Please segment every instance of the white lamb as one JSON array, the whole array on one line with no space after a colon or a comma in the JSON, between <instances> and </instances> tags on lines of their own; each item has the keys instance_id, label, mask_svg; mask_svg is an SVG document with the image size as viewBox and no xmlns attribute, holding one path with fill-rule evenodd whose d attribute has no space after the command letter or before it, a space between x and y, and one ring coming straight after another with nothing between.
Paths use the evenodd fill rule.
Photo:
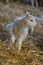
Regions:
<instances>
[{"instance_id":1,"label":"white lamb","mask_svg":"<svg viewBox=\"0 0 43 65\"><path fill-rule=\"evenodd\" d=\"M25 17L23 19L23 17L15 19L14 22L5 26L5 29L9 29L9 35L10 33L9 41L11 44L12 46L14 43L16 39L17 41L18 47L18 51L20 51L21 50L22 42L25 41L26 37L27 38L29 28L32 29L32 32L34 28L37 24L35 20L32 15L31 16L29 12L27 12Z\"/></svg>"}]
</instances>

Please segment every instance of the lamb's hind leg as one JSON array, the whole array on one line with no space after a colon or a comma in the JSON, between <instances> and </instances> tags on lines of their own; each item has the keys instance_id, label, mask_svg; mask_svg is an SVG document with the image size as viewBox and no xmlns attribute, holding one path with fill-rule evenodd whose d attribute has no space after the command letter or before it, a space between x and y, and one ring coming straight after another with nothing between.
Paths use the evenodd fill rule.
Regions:
<instances>
[{"instance_id":1,"label":"lamb's hind leg","mask_svg":"<svg viewBox=\"0 0 43 65\"><path fill-rule=\"evenodd\" d=\"M20 52L23 40L24 42L28 34L28 28L26 28L28 27L24 28L22 33L19 38L17 42L18 44L18 52Z\"/></svg>"}]
</instances>

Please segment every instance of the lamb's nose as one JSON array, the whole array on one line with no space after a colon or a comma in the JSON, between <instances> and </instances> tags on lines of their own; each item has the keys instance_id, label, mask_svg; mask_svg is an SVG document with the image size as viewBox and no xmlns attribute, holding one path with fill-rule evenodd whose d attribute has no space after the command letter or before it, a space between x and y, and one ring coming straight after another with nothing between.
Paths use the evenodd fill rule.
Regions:
<instances>
[{"instance_id":1,"label":"lamb's nose","mask_svg":"<svg viewBox=\"0 0 43 65\"><path fill-rule=\"evenodd\" d=\"M41 25L37 23L36 27L40 27Z\"/></svg>"}]
</instances>

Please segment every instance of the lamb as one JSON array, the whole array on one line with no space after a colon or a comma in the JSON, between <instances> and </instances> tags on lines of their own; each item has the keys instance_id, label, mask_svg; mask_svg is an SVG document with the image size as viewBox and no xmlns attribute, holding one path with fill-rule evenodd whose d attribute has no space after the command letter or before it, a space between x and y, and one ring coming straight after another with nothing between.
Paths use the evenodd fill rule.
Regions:
<instances>
[{"instance_id":1,"label":"lamb","mask_svg":"<svg viewBox=\"0 0 43 65\"><path fill-rule=\"evenodd\" d=\"M10 34L9 41L11 43L11 47L15 43L15 40L17 40L17 45L18 45L18 51L20 51L21 50L22 42L25 41L25 39L27 38L28 32L29 29L32 29L33 32L34 27L38 24L36 22L32 15L31 16L29 12L26 12L26 16L24 18L20 18L19 20L17 19L13 22L12 23L5 26L5 29L9 29L9 34ZM10 28L10 29L9 29Z\"/></svg>"}]
</instances>

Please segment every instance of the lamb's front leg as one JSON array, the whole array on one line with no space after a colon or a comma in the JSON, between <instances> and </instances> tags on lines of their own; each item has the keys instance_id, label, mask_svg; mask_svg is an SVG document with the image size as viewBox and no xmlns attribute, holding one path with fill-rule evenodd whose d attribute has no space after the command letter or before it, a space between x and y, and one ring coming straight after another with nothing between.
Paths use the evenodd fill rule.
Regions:
<instances>
[{"instance_id":1,"label":"lamb's front leg","mask_svg":"<svg viewBox=\"0 0 43 65\"><path fill-rule=\"evenodd\" d=\"M16 38L15 37L13 33L11 36L11 42L14 43Z\"/></svg>"},{"instance_id":2,"label":"lamb's front leg","mask_svg":"<svg viewBox=\"0 0 43 65\"><path fill-rule=\"evenodd\" d=\"M9 41L11 48L14 43L16 39L13 33L11 35L10 33Z\"/></svg>"},{"instance_id":3,"label":"lamb's front leg","mask_svg":"<svg viewBox=\"0 0 43 65\"><path fill-rule=\"evenodd\" d=\"M20 52L23 40L24 42L28 34L28 28L26 28L28 27L24 28L22 33L19 37L18 42L17 40L18 46L18 52Z\"/></svg>"}]
</instances>

